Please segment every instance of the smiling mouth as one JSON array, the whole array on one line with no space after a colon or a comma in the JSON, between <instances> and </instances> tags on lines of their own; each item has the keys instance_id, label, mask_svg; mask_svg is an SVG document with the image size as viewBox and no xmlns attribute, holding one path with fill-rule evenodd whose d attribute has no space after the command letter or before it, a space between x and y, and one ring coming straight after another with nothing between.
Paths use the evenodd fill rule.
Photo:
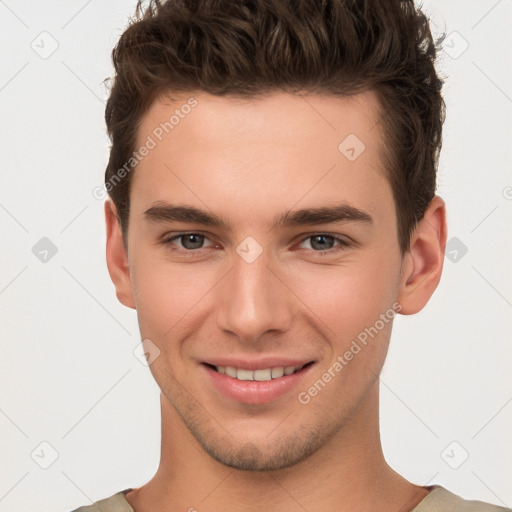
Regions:
<instances>
[{"instance_id":1,"label":"smiling mouth","mask_svg":"<svg viewBox=\"0 0 512 512\"><path fill-rule=\"evenodd\" d=\"M242 369L229 366L218 366L206 363L204 364L215 371L219 373L240 381L268 381L277 379L294 374L313 364L314 360L301 366L273 367L264 369L252 370Z\"/></svg>"}]
</instances>

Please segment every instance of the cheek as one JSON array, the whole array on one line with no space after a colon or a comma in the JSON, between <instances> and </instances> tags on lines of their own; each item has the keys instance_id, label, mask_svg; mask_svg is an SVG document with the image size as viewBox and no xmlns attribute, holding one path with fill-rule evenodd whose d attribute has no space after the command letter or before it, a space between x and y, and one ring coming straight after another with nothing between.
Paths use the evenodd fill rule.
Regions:
<instances>
[{"instance_id":1,"label":"cheek","mask_svg":"<svg viewBox=\"0 0 512 512\"><path fill-rule=\"evenodd\" d=\"M162 340L167 336L173 336L186 324L188 319L194 312L194 306L200 302L214 286L215 281L207 277L211 274L191 271L193 265L172 265L162 257L149 257L142 254L138 257L133 259L132 282L141 332L143 336Z\"/></svg>"},{"instance_id":2,"label":"cheek","mask_svg":"<svg viewBox=\"0 0 512 512\"><path fill-rule=\"evenodd\" d=\"M302 301L305 306L303 309L322 330L327 339L338 340L343 344L355 337L366 328L373 326L380 316L392 307L396 293L396 274L397 269L393 269L388 260L377 261L380 258L360 258L356 261L355 256L351 261L347 260L342 264L335 266L314 266L304 267L304 271L289 276L291 288Z\"/></svg>"},{"instance_id":3,"label":"cheek","mask_svg":"<svg viewBox=\"0 0 512 512\"><path fill-rule=\"evenodd\" d=\"M311 399L318 394L314 407L322 411L326 403L336 403L339 407L332 410L332 415L342 417L350 412L351 404L358 403L381 372L389 345L393 319L399 309L393 307L394 302L392 278L386 278L374 267L369 266L362 270L349 265L345 268L337 268L330 272L317 272L313 281L302 276L299 294L308 308L303 309L310 318L310 322L321 332L329 347L319 368L319 372L303 391Z\"/></svg>"}]
</instances>

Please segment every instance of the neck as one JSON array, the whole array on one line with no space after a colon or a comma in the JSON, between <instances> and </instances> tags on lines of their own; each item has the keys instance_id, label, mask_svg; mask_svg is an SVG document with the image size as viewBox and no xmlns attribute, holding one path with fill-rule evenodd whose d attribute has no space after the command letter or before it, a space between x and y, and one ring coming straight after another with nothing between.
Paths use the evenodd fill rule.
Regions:
<instances>
[{"instance_id":1,"label":"neck","mask_svg":"<svg viewBox=\"0 0 512 512\"><path fill-rule=\"evenodd\" d=\"M161 461L157 472L151 481L127 495L127 500L136 512L155 510L166 512L176 511L221 512L229 502L230 512L301 510L312 512L349 510L391 512L409 512L426 496L428 490L410 483L389 467L385 461L382 450L378 424L379 402L378 380L372 387L355 413L339 432L310 457L291 467L275 471L263 472L244 471L225 466L209 456L187 429L166 397L161 394L162 426Z\"/></svg>"}]
</instances>

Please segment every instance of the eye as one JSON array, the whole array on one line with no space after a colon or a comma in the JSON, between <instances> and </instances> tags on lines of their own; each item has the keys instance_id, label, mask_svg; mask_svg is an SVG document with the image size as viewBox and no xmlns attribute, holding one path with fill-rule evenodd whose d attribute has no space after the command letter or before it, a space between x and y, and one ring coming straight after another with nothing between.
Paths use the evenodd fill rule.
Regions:
<instances>
[{"instance_id":1,"label":"eye","mask_svg":"<svg viewBox=\"0 0 512 512\"><path fill-rule=\"evenodd\" d=\"M203 245L208 238L206 236L199 233L183 233L170 237L164 237L161 242L161 244L168 247L172 250L175 250L179 252L195 252L205 247ZM177 247L175 241L180 241L181 245Z\"/></svg>"},{"instance_id":2,"label":"eye","mask_svg":"<svg viewBox=\"0 0 512 512\"><path fill-rule=\"evenodd\" d=\"M160 243L171 250L186 255L193 255L200 252L201 249L214 246L214 244L204 245L209 239L204 235L200 233L194 233L183 233L171 236L164 236ZM332 254L338 251L350 246L350 242L341 237L325 233L318 233L309 236L302 240L300 247L310 250L320 255ZM303 247L303 244L309 244L310 247Z\"/></svg>"},{"instance_id":3,"label":"eye","mask_svg":"<svg viewBox=\"0 0 512 512\"><path fill-rule=\"evenodd\" d=\"M347 240L334 235L326 234L313 234L304 239L301 245L305 243L309 243L313 251L321 253L326 252L331 253L340 250L351 245ZM339 244L336 246L336 242Z\"/></svg>"}]
</instances>

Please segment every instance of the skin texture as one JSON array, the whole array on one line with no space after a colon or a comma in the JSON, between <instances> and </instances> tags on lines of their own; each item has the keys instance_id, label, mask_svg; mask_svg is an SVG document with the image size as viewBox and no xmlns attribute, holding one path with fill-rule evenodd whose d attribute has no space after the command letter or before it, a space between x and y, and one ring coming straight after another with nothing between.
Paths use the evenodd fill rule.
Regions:
<instances>
[{"instance_id":1,"label":"skin texture","mask_svg":"<svg viewBox=\"0 0 512 512\"><path fill-rule=\"evenodd\" d=\"M357 336L398 303L402 314L414 314L424 307L438 285L442 270L446 237L445 204L436 196L412 235L410 252L400 255L393 197L382 162L384 143L379 123L379 103L372 91L345 98L315 95L303 97L278 92L247 100L196 93L197 105L141 160L133 174L128 236L125 249L113 202L105 202L108 268L120 302L137 311L142 339L150 339L160 352L149 368L161 390L162 442L160 467L151 481L126 495L135 512L188 510L229 511L410 511L429 491L408 482L389 467L383 457L379 432L379 376L387 352L393 321L388 322L307 405L297 399L299 393L308 390L347 351ZM308 374L292 391L266 404L238 403L223 396L210 383L202 363L220 356L252 359L268 355L315 361ZM370 213L373 223L351 221L271 229L274 217L287 211L344 203ZM194 223L148 221L143 213L158 201L191 206L222 216L231 230ZM137 148L190 97L157 99L142 120L138 135ZM356 134L366 149L352 162L337 147L350 134ZM248 264L235 250L249 235L264 249L256 260ZM180 237L164 246L161 239L185 233L204 235L194 250ZM350 242L347 247L328 237L323 252L314 236L324 232Z\"/></svg>"}]
</instances>

